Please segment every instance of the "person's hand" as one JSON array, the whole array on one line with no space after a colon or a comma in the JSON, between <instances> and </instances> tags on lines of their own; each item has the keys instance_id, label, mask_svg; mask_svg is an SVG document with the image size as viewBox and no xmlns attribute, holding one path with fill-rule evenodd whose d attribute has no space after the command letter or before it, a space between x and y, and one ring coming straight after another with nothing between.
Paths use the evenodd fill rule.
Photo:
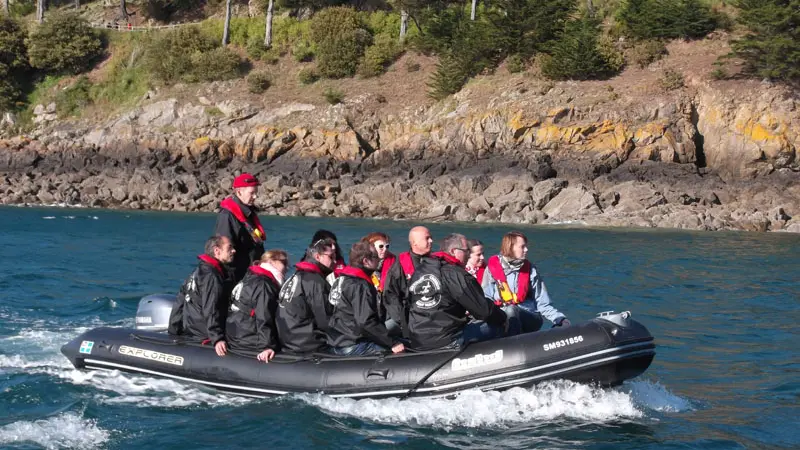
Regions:
<instances>
[{"instance_id":1,"label":"person's hand","mask_svg":"<svg viewBox=\"0 0 800 450\"><path fill-rule=\"evenodd\" d=\"M403 352L405 349L405 347L403 343L398 343L394 345L393 345L391 349L394 354Z\"/></svg>"},{"instance_id":2,"label":"person's hand","mask_svg":"<svg viewBox=\"0 0 800 450\"><path fill-rule=\"evenodd\" d=\"M223 339L222 341L218 341L215 345L215 349L218 356L225 356L227 352L227 348L226 343Z\"/></svg>"},{"instance_id":3,"label":"person's hand","mask_svg":"<svg viewBox=\"0 0 800 450\"><path fill-rule=\"evenodd\" d=\"M272 349L267 348L263 351L257 355L257 359L266 363L267 363L274 357L275 353L276 352Z\"/></svg>"},{"instance_id":4,"label":"person's hand","mask_svg":"<svg viewBox=\"0 0 800 450\"><path fill-rule=\"evenodd\" d=\"M571 323L567 318L562 318L562 320L555 324L555 326L562 327L568 327L572 324Z\"/></svg>"}]
</instances>

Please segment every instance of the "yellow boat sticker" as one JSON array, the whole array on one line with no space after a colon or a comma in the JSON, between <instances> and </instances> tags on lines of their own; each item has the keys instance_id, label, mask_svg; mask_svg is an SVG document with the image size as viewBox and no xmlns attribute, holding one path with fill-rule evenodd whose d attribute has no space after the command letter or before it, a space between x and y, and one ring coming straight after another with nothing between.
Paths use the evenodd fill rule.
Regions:
<instances>
[{"instance_id":1,"label":"yellow boat sticker","mask_svg":"<svg viewBox=\"0 0 800 450\"><path fill-rule=\"evenodd\" d=\"M184 362L184 358L180 356L157 352L123 345L119 347L118 352L121 354L134 357L175 365L182 366Z\"/></svg>"}]
</instances>

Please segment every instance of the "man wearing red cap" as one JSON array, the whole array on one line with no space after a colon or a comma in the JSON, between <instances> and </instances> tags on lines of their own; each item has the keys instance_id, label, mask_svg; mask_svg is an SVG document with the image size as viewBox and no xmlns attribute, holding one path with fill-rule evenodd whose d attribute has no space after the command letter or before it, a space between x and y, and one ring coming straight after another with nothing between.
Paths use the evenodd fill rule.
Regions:
<instances>
[{"instance_id":1,"label":"man wearing red cap","mask_svg":"<svg viewBox=\"0 0 800 450\"><path fill-rule=\"evenodd\" d=\"M229 237L234 245L235 253L232 265L234 272L233 276L235 285L243 278L252 262L260 259L264 251L263 243L266 237L264 230L258 218L254 203L260 182L252 175L248 173L243 173L234 179L233 184L234 194L220 202L221 209L217 218L215 234Z\"/></svg>"}]
</instances>

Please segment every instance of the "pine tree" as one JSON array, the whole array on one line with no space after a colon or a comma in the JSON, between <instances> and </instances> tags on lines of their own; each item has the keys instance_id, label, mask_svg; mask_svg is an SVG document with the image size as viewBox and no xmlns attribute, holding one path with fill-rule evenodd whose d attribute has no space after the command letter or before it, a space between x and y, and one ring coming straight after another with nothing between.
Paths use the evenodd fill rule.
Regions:
<instances>
[{"instance_id":1,"label":"pine tree","mask_svg":"<svg viewBox=\"0 0 800 450\"><path fill-rule=\"evenodd\" d=\"M542 67L543 74L549 78L556 79L568 79L581 80L601 78L611 75L613 71L605 57L598 47L599 30L597 20L585 17L567 23L560 38L552 47L550 54L550 58L546 59Z\"/></svg>"},{"instance_id":2,"label":"pine tree","mask_svg":"<svg viewBox=\"0 0 800 450\"><path fill-rule=\"evenodd\" d=\"M734 53L746 61L746 72L757 76L788 81L800 81L800 0L740 0L738 5L741 11L739 21L749 29L749 33L732 44Z\"/></svg>"}]
</instances>

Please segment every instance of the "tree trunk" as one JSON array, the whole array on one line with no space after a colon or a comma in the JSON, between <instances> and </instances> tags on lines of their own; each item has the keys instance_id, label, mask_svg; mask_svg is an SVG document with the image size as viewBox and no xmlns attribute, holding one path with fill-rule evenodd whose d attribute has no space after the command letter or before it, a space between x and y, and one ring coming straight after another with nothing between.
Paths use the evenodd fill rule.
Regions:
<instances>
[{"instance_id":1,"label":"tree trunk","mask_svg":"<svg viewBox=\"0 0 800 450\"><path fill-rule=\"evenodd\" d=\"M473 22L476 18L477 0L472 0L471 7L471 19Z\"/></svg>"},{"instance_id":2,"label":"tree trunk","mask_svg":"<svg viewBox=\"0 0 800 450\"><path fill-rule=\"evenodd\" d=\"M223 46L227 46L229 39L229 34L231 15L231 0L226 0L226 11L222 43Z\"/></svg>"},{"instance_id":3,"label":"tree trunk","mask_svg":"<svg viewBox=\"0 0 800 450\"><path fill-rule=\"evenodd\" d=\"M266 17L265 32L265 37L264 44L267 49L271 48L272 42L272 30L273 18L274 4L274 0L269 0L267 7Z\"/></svg>"},{"instance_id":4,"label":"tree trunk","mask_svg":"<svg viewBox=\"0 0 800 450\"><path fill-rule=\"evenodd\" d=\"M3 0L3 10L4 14L8 17L10 17L10 13L9 0Z\"/></svg>"},{"instance_id":5,"label":"tree trunk","mask_svg":"<svg viewBox=\"0 0 800 450\"><path fill-rule=\"evenodd\" d=\"M75 9L80 9L80 0L76 0L74 1Z\"/></svg>"},{"instance_id":6,"label":"tree trunk","mask_svg":"<svg viewBox=\"0 0 800 450\"><path fill-rule=\"evenodd\" d=\"M595 15L593 4L592 0L586 0L587 2L587 10L590 17L594 17Z\"/></svg>"},{"instance_id":7,"label":"tree trunk","mask_svg":"<svg viewBox=\"0 0 800 450\"><path fill-rule=\"evenodd\" d=\"M120 0L121 16L123 22L127 22L129 18L126 7L126 0Z\"/></svg>"},{"instance_id":8,"label":"tree trunk","mask_svg":"<svg viewBox=\"0 0 800 450\"><path fill-rule=\"evenodd\" d=\"M404 42L407 33L408 25L408 21L409 15L406 10L401 10L400 34L399 39L401 43Z\"/></svg>"},{"instance_id":9,"label":"tree trunk","mask_svg":"<svg viewBox=\"0 0 800 450\"><path fill-rule=\"evenodd\" d=\"M44 14L46 6L46 0L37 0L37 8L36 19L39 24L43 23L44 19Z\"/></svg>"}]
</instances>

